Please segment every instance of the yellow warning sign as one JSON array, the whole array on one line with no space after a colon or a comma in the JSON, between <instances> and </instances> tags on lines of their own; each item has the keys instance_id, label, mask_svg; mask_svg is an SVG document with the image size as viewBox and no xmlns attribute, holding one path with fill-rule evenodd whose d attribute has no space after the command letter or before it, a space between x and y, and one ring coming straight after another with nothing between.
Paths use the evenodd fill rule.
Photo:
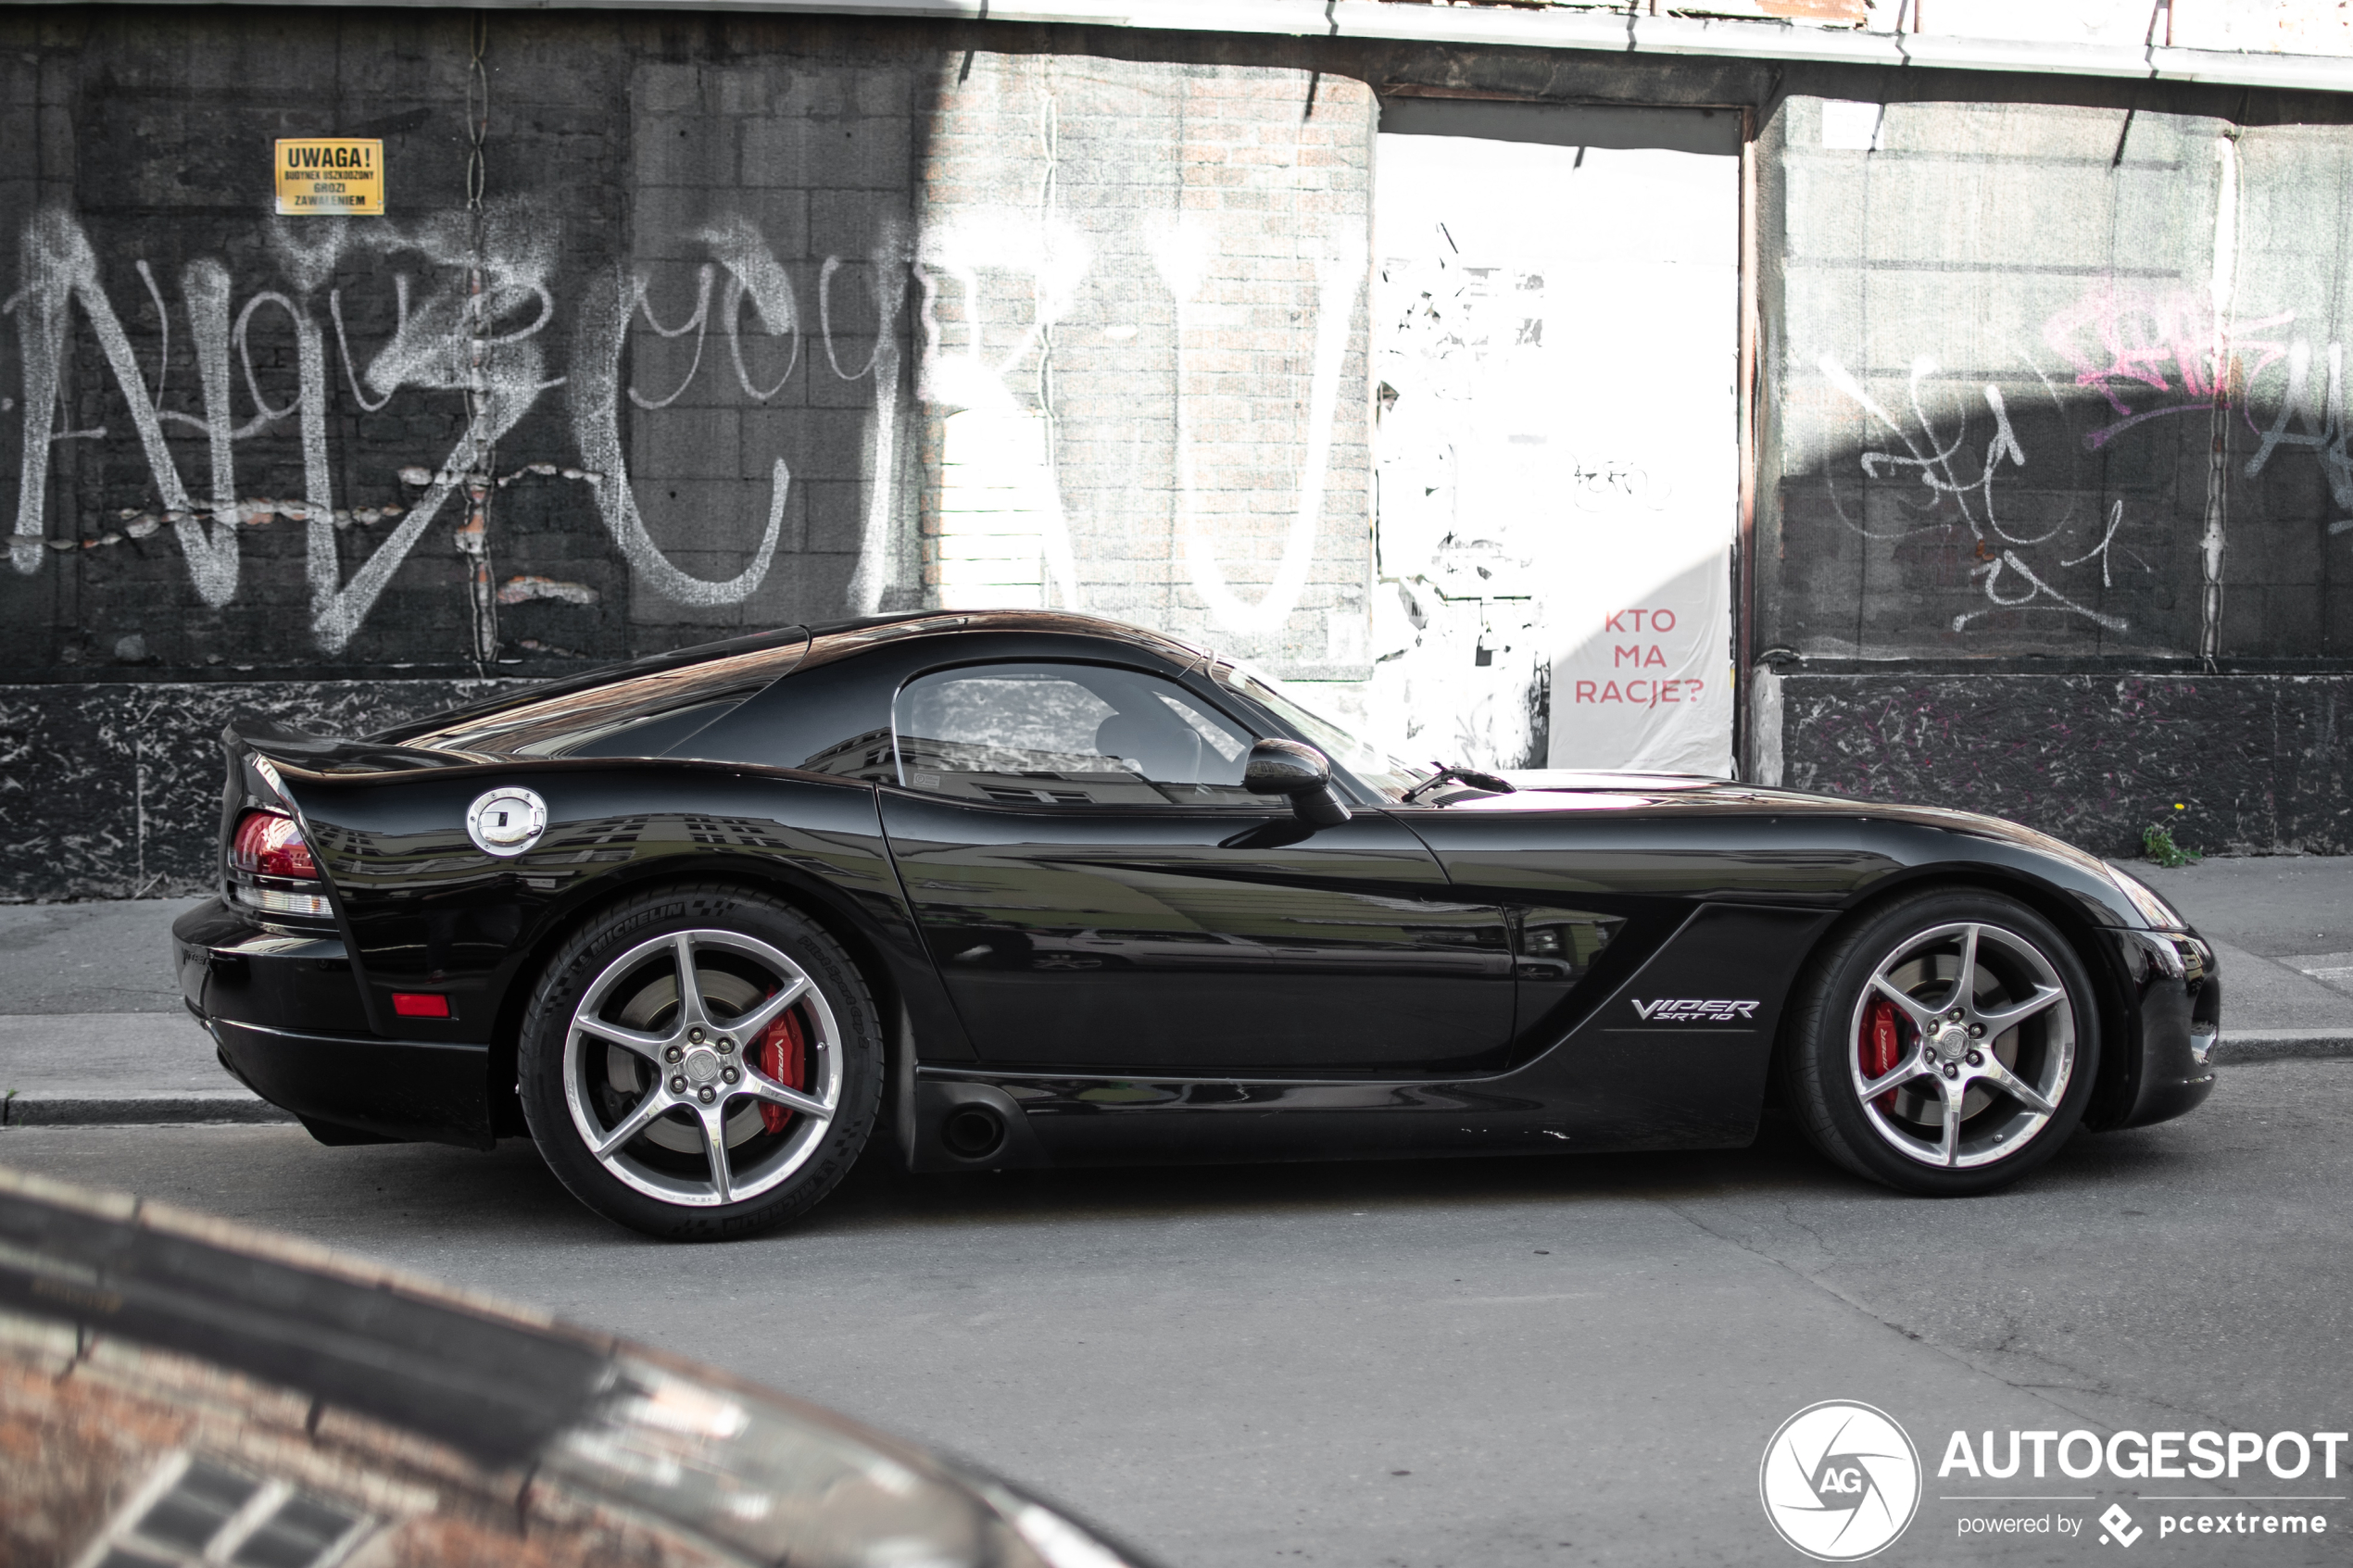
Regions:
<instances>
[{"instance_id":1,"label":"yellow warning sign","mask_svg":"<svg viewBox=\"0 0 2353 1568\"><path fill-rule=\"evenodd\" d=\"M288 216L382 215L384 210L384 179L381 139L281 139L276 142L276 212Z\"/></svg>"}]
</instances>

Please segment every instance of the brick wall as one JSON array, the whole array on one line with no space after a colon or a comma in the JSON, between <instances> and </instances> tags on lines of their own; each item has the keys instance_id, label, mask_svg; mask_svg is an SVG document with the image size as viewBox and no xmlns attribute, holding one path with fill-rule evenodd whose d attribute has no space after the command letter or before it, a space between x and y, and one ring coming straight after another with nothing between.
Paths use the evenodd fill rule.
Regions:
<instances>
[{"instance_id":1,"label":"brick wall","mask_svg":"<svg viewBox=\"0 0 2353 1568\"><path fill-rule=\"evenodd\" d=\"M1272 659L1298 673L1362 675L1328 668L1327 616L1364 614L1369 516L1364 305L1373 100L1362 83L1291 70L1073 59L1051 56L981 57L936 82L919 195L925 588L940 604L1054 603L1140 621Z\"/></svg>"}]
</instances>

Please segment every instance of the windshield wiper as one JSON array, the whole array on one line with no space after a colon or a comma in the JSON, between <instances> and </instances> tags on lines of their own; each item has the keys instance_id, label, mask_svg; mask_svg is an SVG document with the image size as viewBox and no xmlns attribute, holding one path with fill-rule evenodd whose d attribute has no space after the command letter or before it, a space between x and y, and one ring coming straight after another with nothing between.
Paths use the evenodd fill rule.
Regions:
<instances>
[{"instance_id":1,"label":"windshield wiper","mask_svg":"<svg viewBox=\"0 0 2353 1568\"><path fill-rule=\"evenodd\" d=\"M1450 780L1461 783L1481 791L1497 794L1516 793L1516 788L1510 782L1493 773L1435 762L1431 764L1437 771L1428 779L1405 790L1402 803L1411 804L1421 795Z\"/></svg>"}]
</instances>

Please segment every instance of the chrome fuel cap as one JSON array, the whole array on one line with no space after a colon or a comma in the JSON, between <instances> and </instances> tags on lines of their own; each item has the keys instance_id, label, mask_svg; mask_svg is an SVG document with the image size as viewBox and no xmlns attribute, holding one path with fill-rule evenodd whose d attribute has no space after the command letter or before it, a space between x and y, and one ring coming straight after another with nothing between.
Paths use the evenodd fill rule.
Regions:
<instances>
[{"instance_id":1,"label":"chrome fuel cap","mask_svg":"<svg viewBox=\"0 0 2353 1568\"><path fill-rule=\"evenodd\" d=\"M545 831L547 814L545 800L531 789L510 786L487 791L473 801L466 814L466 829L474 845L487 854L503 858L520 855L533 847Z\"/></svg>"}]
</instances>

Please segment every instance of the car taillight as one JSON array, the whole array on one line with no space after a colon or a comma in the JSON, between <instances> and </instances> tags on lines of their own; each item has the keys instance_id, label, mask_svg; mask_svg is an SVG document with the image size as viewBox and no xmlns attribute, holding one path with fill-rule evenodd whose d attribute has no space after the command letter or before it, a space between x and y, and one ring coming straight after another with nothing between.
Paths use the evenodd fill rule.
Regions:
<instances>
[{"instance_id":1,"label":"car taillight","mask_svg":"<svg viewBox=\"0 0 2353 1568\"><path fill-rule=\"evenodd\" d=\"M316 881L319 874L309 849L292 818L279 812L255 811L245 816L239 823L231 846L231 863L236 870L259 876Z\"/></svg>"},{"instance_id":2,"label":"car taillight","mask_svg":"<svg viewBox=\"0 0 2353 1568\"><path fill-rule=\"evenodd\" d=\"M313 857L294 819L283 811L251 810L240 820L232 837L228 858L233 895L238 901L267 913L332 920L333 910L323 890L309 892L260 884L265 880L320 884L321 880Z\"/></svg>"}]
</instances>

